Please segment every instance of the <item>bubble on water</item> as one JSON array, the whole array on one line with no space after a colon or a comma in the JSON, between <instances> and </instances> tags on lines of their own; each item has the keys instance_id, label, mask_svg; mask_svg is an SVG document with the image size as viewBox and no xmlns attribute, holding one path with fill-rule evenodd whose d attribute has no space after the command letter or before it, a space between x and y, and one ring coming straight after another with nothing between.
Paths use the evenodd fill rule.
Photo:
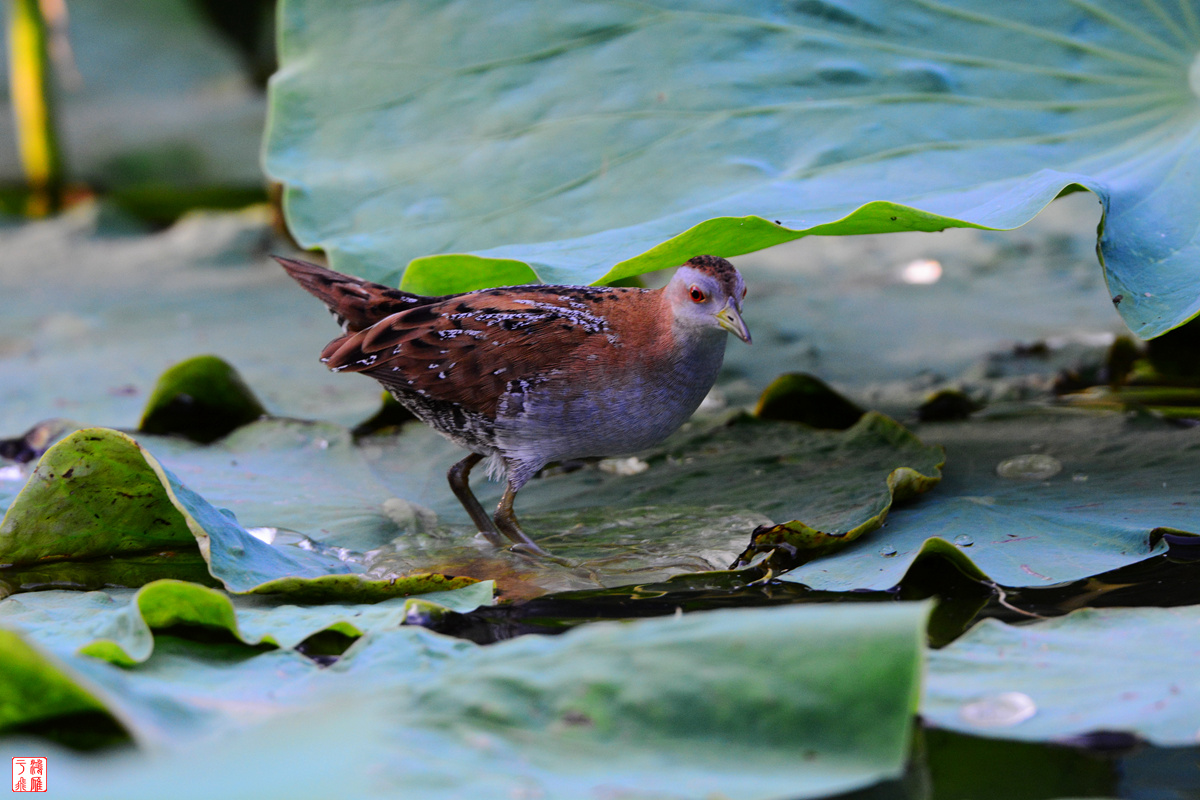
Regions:
<instances>
[{"instance_id":1,"label":"bubble on water","mask_svg":"<svg viewBox=\"0 0 1200 800\"><path fill-rule=\"evenodd\" d=\"M974 543L973 538L964 534L960 534L954 538L953 543L960 547L971 547Z\"/></svg>"},{"instance_id":2,"label":"bubble on water","mask_svg":"<svg viewBox=\"0 0 1200 800\"><path fill-rule=\"evenodd\" d=\"M1038 453L1030 453L1012 457L1000 462L996 469L997 474L1002 478L1021 480L1045 480L1059 473L1063 467L1062 463L1052 456Z\"/></svg>"},{"instance_id":3,"label":"bubble on water","mask_svg":"<svg viewBox=\"0 0 1200 800\"><path fill-rule=\"evenodd\" d=\"M885 545L879 549L879 554L884 557L892 557L897 554L897 550L894 546L890 545Z\"/></svg>"},{"instance_id":4,"label":"bubble on water","mask_svg":"<svg viewBox=\"0 0 1200 800\"><path fill-rule=\"evenodd\" d=\"M327 556L349 563L361 563L362 555L354 551L344 548L331 546L318 542L299 532L284 528L270 526L246 528L253 537L269 545L278 546L292 547ZM235 546L239 551L241 546Z\"/></svg>"},{"instance_id":5,"label":"bubble on water","mask_svg":"<svg viewBox=\"0 0 1200 800\"><path fill-rule=\"evenodd\" d=\"M1015 725L1032 717L1037 711L1036 703L1027 695L1020 692L1007 692L988 697L963 705L960 709L960 718L968 724L978 727L1006 727Z\"/></svg>"}]
</instances>

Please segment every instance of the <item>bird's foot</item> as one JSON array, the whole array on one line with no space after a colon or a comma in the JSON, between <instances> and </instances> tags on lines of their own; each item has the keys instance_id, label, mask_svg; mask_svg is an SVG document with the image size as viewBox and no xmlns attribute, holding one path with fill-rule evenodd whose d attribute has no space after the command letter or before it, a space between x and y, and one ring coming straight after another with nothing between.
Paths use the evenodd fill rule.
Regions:
<instances>
[{"instance_id":1,"label":"bird's foot","mask_svg":"<svg viewBox=\"0 0 1200 800\"><path fill-rule=\"evenodd\" d=\"M568 560L551 554L534 542L522 529L512 509L512 499L516 492L509 490L505 494L495 515L494 520L497 530L510 539L514 544L508 549L512 552L539 560L552 562L568 568L575 568L578 564Z\"/></svg>"},{"instance_id":2,"label":"bird's foot","mask_svg":"<svg viewBox=\"0 0 1200 800\"><path fill-rule=\"evenodd\" d=\"M571 569L579 568L581 562L575 561L554 555L532 542L523 542L514 544L509 548L510 552L530 557L536 560L547 561Z\"/></svg>"}]
</instances>

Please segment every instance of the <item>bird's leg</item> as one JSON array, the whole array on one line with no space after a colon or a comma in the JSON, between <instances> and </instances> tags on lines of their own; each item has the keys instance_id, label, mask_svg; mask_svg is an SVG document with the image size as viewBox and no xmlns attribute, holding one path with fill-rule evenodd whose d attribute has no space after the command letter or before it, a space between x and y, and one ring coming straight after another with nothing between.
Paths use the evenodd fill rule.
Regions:
<instances>
[{"instance_id":1,"label":"bird's leg","mask_svg":"<svg viewBox=\"0 0 1200 800\"><path fill-rule=\"evenodd\" d=\"M525 481L521 476L519 469L515 470L513 463L506 461L506 488L498 505L494 517L496 527L514 543L510 551L529 555L570 568L575 568L579 564L553 555L543 549L525 534L516 518L513 508L513 504L517 493Z\"/></svg>"},{"instance_id":2,"label":"bird's leg","mask_svg":"<svg viewBox=\"0 0 1200 800\"><path fill-rule=\"evenodd\" d=\"M494 516L496 527L516 545L520 551L533 553L539 555L549 555L525 534L516 518L513 505L517 491L510 480L507 484Z\"/></svg>"},{"instance_id":3,"label":"bird's leg","mask_svg":"<svg viewBox=\"0 0 1200 800\"><path fill-rule=\"evenodd\" d=\"M471 453L463 459L452 466L447 475L450 487L471 518L480 533L493 545L501 546L502 542L495 524L474 495L469 486L469 476L471 469L484 457L477 453Z\"/></svg>"}]
</instances>

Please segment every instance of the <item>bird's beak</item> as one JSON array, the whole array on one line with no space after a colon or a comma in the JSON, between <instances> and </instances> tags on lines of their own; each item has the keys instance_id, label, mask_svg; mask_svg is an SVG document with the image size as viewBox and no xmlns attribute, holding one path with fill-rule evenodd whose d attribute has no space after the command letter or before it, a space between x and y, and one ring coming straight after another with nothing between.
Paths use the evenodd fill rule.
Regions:
<instances>
[{"instance_id":1,"label":"bird's beak","mask_svg":"<svg viewBox=\"0 0 1200 800\"><path fill-rule=\"evenodd\" d=\"M749 345L752 341L751 335L739 312L733 305L730 299L725 305L715 316L720 327L733 334Z\"/></svg>"}]
</instances>

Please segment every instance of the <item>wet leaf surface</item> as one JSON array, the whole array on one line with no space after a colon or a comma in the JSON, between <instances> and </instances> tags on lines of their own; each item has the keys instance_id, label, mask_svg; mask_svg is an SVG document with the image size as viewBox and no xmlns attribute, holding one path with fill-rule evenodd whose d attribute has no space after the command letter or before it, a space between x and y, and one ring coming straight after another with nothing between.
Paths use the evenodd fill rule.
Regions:
<instances>
[{"instance_id":1,"label":"wet leaf surface","mask_svg":"<svg viewBox=\"0 0 1200 800\"><path fill-rule=\"evenodd\" d=\"M176 552L198 550L214 576L232 591L273 593L318 603L339 596L355 599L378 599L466 585L470 578L453 579L422 573L372 580L361 577L362 566L344 558L338 551L271 546L239 525L231 511L216 508L184 484L128 435L108 429L89 428L74 432L48 450L31 479L0 522L0 557L7 566L26 567L52 562L89 561L104 557L159 555L153 562L154 571L172 563ZM146 577L130 569L129 577Z\"/></svg>"},{"instance_id":2,"label":"wet leaf surface","mask_svg":"<svg viewBox=\"0 0 1200 800\"><path fill-rule=\"evenodd\" d=\"M1200 614L1195 606L1177 608L1081 609L1063 617L1014 626L986 619L953 644L930 655L930 677L922 713L933 725L980 735L1039 741L1063 739L1097 731L1122 731L1161 745L1190 745L1196 743L1198 699L1192 677L1195 654L1200 646ZM1017 714L1003 699L1012 693L1023 697L1029 712Z\"/></svg>"},{"instance_id":3,"label":"wet leaf surface","mask_svg":"<svg viewBox=\"0 0 1200 800\"><path fill-rule=\"evenodd\" d=\"M1200 450L1200 429L1116 414L1082 414L1054 409L1028 410L1013 415L920 427L922 437L946 446L947 464L943 483L930 501L920 499L890 515L886 528L844 551L797 568L784 577L824 590L885 589L896 584L921 552L935 546L1006 587L1047 586L1098 574L1165 552L1166 546L1150 534L1160 526L1200 532L1200 489L1196 482L1196 455ZM1060 471L1043 478L1002 477L996 470L1010 458L1038 454L1060 463Z\"/></svg>"},{"instance_id":4,"label":"wet leaf surface","mask_svg":"<svg viewBox=\"0 0 1200 800\"><path fill-rule=\"evenodd\" d=\"M106 531L106 538L90 536L87 528L70 528L87 547L75 554L57 529L41 530L34 525L44 503L31 495L9 511L8 529L16 531L19 519L31 522L7 538L7 561L22 566L48 560L76 560L182 546L194 535L216 574L234 591L299 591L285 579L311 580L329 573L366 572L366 577L388 581L433 573L496 580L507 598L535 596L549 590L579 589L660 580L676 574L726 569L733 563L755 528L779 520L821 531L840 546L879 526L896 497L907 498L936 484L942 451L926 446L886 416L870 414L846 432L817 431L798 424L757 421L744 415L693 422L658 450L647 454L649 469L627 477L589 468L542 479L521 496L527 525L542 544L571 566L496 550L460 526L447 527L420 500L451 511L451 521L464 518L428 449L418 461L404 456L431 441L432 432L415 426L357 447L345 428L273 419L246 426L217 444L205 447L180 440L143 438L169 469L123 434L101 429L77 432L47 452L36 486L65 494L57 463L77 464L77 444L103 444L104 454L90 453L88 472L102 477L89 482L100 498L71 509ZM173 532L164 542L121 539L121 528L108 524L109 508L125 509L121 475L104 475L109 450L145 483L145 503ZM262 543L267 530L272 538L290 531L295 545ZM235 517L217 511L213 504L229 506Z\"/></svg>"}]
</instances>

